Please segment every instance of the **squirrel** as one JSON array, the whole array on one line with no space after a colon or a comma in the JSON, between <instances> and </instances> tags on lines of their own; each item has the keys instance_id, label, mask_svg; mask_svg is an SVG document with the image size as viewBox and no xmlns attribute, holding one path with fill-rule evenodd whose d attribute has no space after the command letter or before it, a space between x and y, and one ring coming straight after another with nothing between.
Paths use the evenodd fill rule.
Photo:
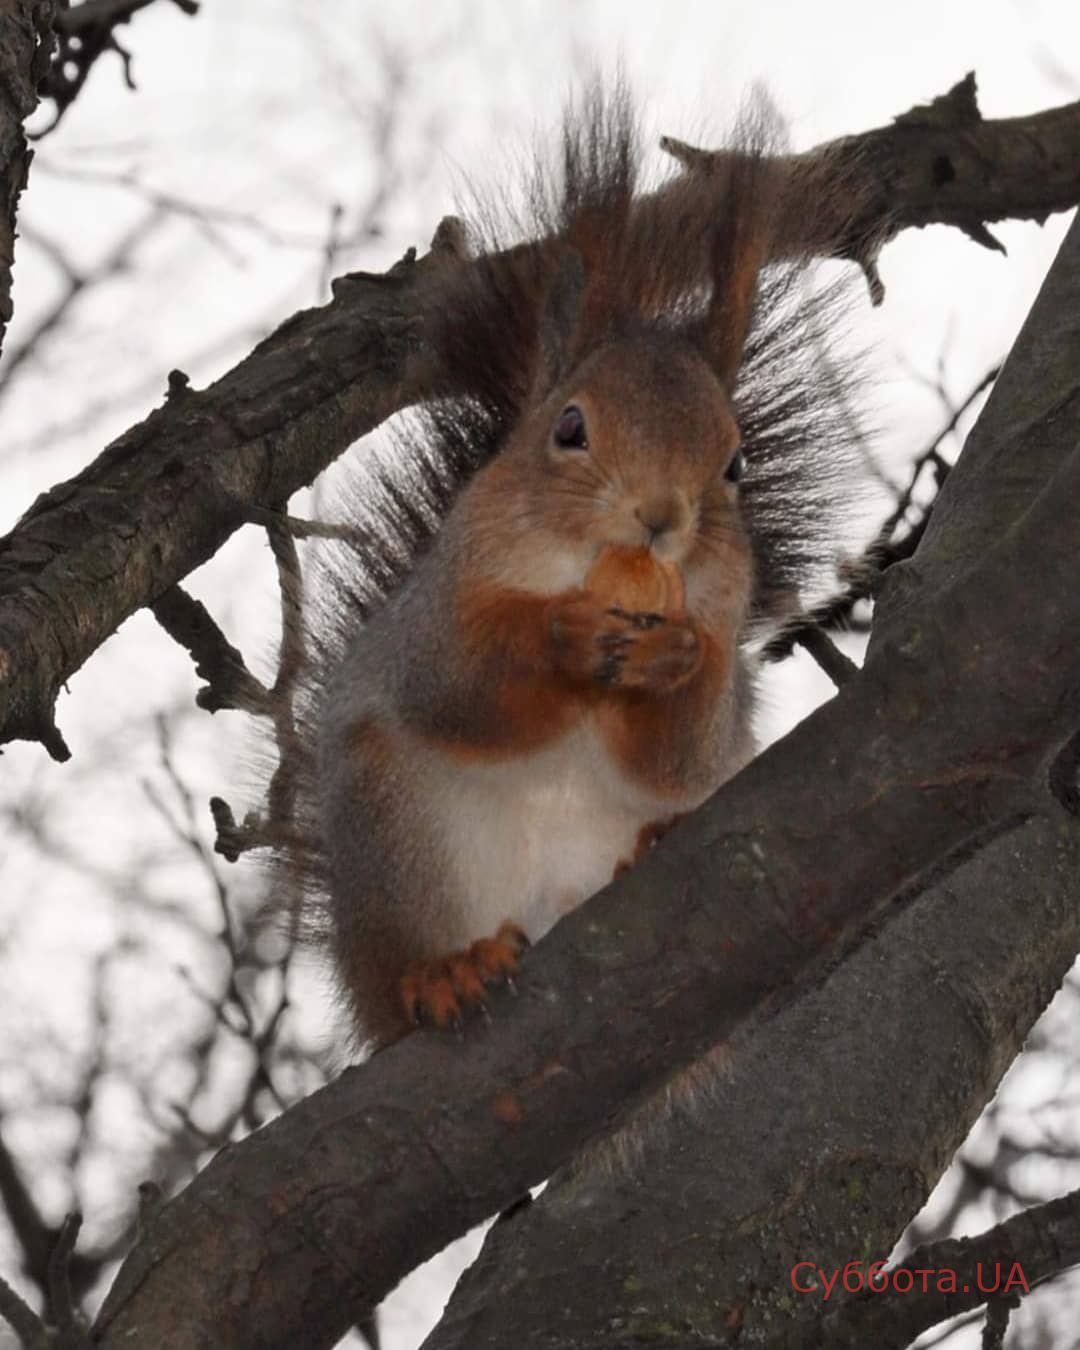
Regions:
<instances>
[{"instance_id":1,"label":"squirrel","mask_svg":"<svg viewBox=\"0 0 1080 1350\"><path fill-rule=\"evenodd\" d=\"M384 1046L419 1022L458 1027L514 975L524 948L640 856L678 818L693 810L753 757L757 643L829 576L858 465L846 374L827 354L831 299L802 284L807 259L792 256L790 239L811 231L818 204L778 176L762 118L753 119L711 173L645 184L634 114L623 90L592 93L566 116L557 173L540 163L513 247L489 237L477 255L448 264L424 334L446 382L368 499L364 550L348 557L314 606L293 751L293 818L278 851L289 877L313 897L309 914L323 930L360 1040Z\"/></svg>"}]
</instances>

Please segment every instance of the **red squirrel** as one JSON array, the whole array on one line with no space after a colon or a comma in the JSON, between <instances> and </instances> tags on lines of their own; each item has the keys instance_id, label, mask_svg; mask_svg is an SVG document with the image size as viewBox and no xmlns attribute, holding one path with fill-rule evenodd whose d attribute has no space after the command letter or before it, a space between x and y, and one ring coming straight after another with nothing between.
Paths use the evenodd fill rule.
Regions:
<instances>
[{"instance_id":1,"label":"red squirrel","mask_svg":"<svg viewBox=\"0 0 1080 1350\"><path fill-rule=\"evenodd\" d=\"M460 1026L515 971L522 952L746 764L754 752L755 638L829 567L854 452L842 381L824 354L823 302L801 286L798 261L776 259L777 240L798 234L791 221L816 206L786 188L761 146L743 142L707 181L641 189L637 136L625 97L593 97L566 121L559 173L539 172L530 192L526 242L449 265L425 335L446 374L447 395L431 405L422 437L406 446L365 521L383 554L367 551L340 570L361 604L338 598L322 607L330 629L308 671L298 733L297 818L285 859L314 894L360 1039L384 1045L418 1022Z\"/></svg>"}]
</instances>

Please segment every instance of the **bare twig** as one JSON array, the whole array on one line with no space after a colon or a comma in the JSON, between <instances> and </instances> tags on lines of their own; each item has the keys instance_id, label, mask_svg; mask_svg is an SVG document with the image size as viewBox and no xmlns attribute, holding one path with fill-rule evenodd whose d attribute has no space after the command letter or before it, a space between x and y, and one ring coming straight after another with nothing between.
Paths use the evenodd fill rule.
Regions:
<instances>
[{"instance_id":1,"label":"bare twig","mask_svg":"<svg viewBox=\"0 0 1080 1350\"><path fill-rule=\"evenodd\" d=\"M196 800L176 769L173 759L167 723L161 718L158 725L161 766L182 808L183 820L178 822L151 783L143 783L147 796L172 829L179 841L193 854L213 890L222 923L217 936L228 958L228 974L219 996L208 1000L216 1024L249 1043L253 1051L252 1070L236 1095L236 1105L225 1113L224 1122L210 1136L200 1131L204 1148L227 1142L241 1118L253 1129L262 1121L255 1108L256 1095L265 1089L279 1110L288 1104L274 1082L270 1061L282 1017L289 1007L288 974L294 945L290 943L276 965L280 980L279 994L267 1016L261 1018L241 983L240 971L252 964L245 937L233 914L228 890L211 853L200 835ZM188 1114L181 1108L175 1110L189 1130L195 1129Z\"/></svg>"},{"instance_id":2,"label":"bare twig","mask_svg":"<svg viewBox=\"0 0 1080 1350\"><path fill-rule=\"evenodd\" d=\"M93 1350L86 1322L81 1315L73 1298L69 1270L81 1222L81 1215L72 1212L65 1217L49 1259L48 1272L48 1298L52 1320L47 1322L36 1314L4 1280L0 1277L0 1314L15 1330L25 1350Z\"/></svg>"},{"instance_id":3,"label":"bare twig","mask_svg":"<svg viewBox=\"0 0 1080 1350\"><path fill-rule=\"evenodd\" d=\"M213 202L194 200L174 192L155 187L133 171L116 171L46 158L43 150L35 162L35 172L75 183L85 183L124 191L142 200L148 207L157 208L170 215L191 221L214 243L232 256L236 256L235 247L226 241L223 233L226 229L256 236L275 247L305 251L322 250L326 242L317 235L277 227L256 212L226 207Z\"/></svg>"},{"instance_id":4,"label":"bare twig","mask_svg":"<svg viewBox=\"0 0 1080 1350\"><path fill-rule=\"evenodd\" d=\"M371 530L355 524L343 522L339 523L305 519L285 513L281 513L255 505L245 507L245 516L252 522L267 527L284 527L294 539L302 540L314 538L340 540L358 548L369 546L374 542Z\"/></svg>"},{"instance_id":5,"label":"bare twig","mask_svg":"<svg viewBox=\"0 0 1080 1350\"><path fill-rule=\"evenodd\" d=\"M155 0L83 0L75 6L64 5L55 16L54 26L59 42L51 63L40 84L41 95L53 99L55 109L52 121L34 134L39 139L55 128L78 95L94 65L103 53L111 51L120 56L126 85L135 90L131 53L119 43L115 33L116 26L128 23L137 12L148 7ZM195 15L199 8L198 0L171 0L184 14Z\"/></svg>"},{"instance_id":6,"label":"bare twig","mask_svg":"<svg viewBox=\"0 0 1080 1350\"><path fill-rule=\"evenodd\" d=\"M858 666L832 642L826 633L819 627L811 627L800 633L797 640L838 688L858 673Z\"/></svg>"},{"instance_id":7,"label":"bare twig","mask_svg":"<svg viewBox=\"0 0 1080 1350\"><path fill-rule=\"evenodd\" d=\"M959 403L951 407L947 421L936 432L928 445L912 461L908 484L899 497L893 510L882 524L877 538L881 542L887 542L908 511L919 477L927 464L933 464L939 473L938 488L948 470L948 464L941 455L941 445L956 429L961 419L982 395L996 381L1002 367L998 362L982 376Z\"/></svg>"},{"instance_id":8,"label":"bare twig","mask_svg":"<svg viewBox=\"0 0 1080 1350\"><path fill-rule=\"evenodd\" d=\"M79 271L66 257L59 246L32 227L24 227L23 236L45 252L62 272L63 284L60 295L23 336L18 346L11 348L0 372L0 400L10 389L14 378L25 362L41 355L42 346L50 335L58 329L82 294L89 289L128 270L131 266L133 254L162 227L166 220L166 212L153 207L116 241L103 258L88 272Z\"/></svg>"},{"instance_id":9,"label":"bare twig","mask_svg":"<svg viewBox=\"0 0 1080 1350\"><path fill-rule=\"evenodd\" d=\"M272 712L269 690L249 672L239 651L229 643L204 606L177 585L167 591L151 604L150 608L158 622L176 641L190 652L196 663L196 674L208 683L196 693L196 704L210 713L225 708L238 708L260 716L270 716Z\"/></svg>"},{"instance_id":10,"label":"bare twig","mask_svg":"<svg viewBox=\"0 0 1080 1350\"><path fill-rule=\"evenodd\" d=\"M216 831L215 850L230 862L235 862L243 852L266 847L272 842L257 814L249 813L242 825L237 823L232 809L224 799L215 796L210 799L209 804Z\"/></svg>"},{"instance_id":11,"label":"bare twig","mask_svg":"<svg viewBox=\"0 0 1080 1350\"><path fill-rule=\"evenodd\" d=\"M1019 1306L1019 1297L991 1299L988 1304L982 1338L982 1350L1002 1350L1012 1311Z\"/></svg>"},{"instance_id":12,"label":"bare twig","mask_svg":"<svg viewBox=\"0 0 1080 1350\"><path fill-rule=\"evenodd\" d=\"M23 1347L31 1347L38 1343L45 1329L42 1320L5 1280L0 1276L0 1316L6 1320L18 1336Z\"/></svg>"},{"instance_id":13,"label":"bare twig","mask_svg":"<svg viewBox=\"0 0 1080 1350\"><path fill-rule=\"evenodd\" d=\"M947 477L950 465L941 452L942 444L955 430L964 415L999 375L1000 366L995 366L983 376L950 412L947 420L911 464L906 485L899 493L895 504L860 559L846 569L853 578L845 588L787 625L764 647L762 654L766 661L779 661L789 656L795 645L817 644L814 633L842 629L848 625L856 606L874 595L881 578L889 567L912 556L924 533L932 506L928 505L902 535L893 537L910 510L918 482L928 464L933 464L938 491ZM841 664L836 669L842 680L845 667ZM825 668L832 679L835 671Z\"/></svg>"},{"instance_id":14,"label":"bare twig","mask_svg":"<svg viewBox=\"0 0 1080 1350\"><path fill-rule=\"evenodd\" d=\"M76 1211L65 1216L49 1260L48 1275L49 1307L56 1327L62 1332L70 1332L82 1328L82 1319L73 1298L70 1273L70 1264L82 1222L82 1215Z\"/></svg>"},{"instance_id":15,"label":"bare twig","mask_svg":"<svg viewBox=\"0 0 1080 1350\"><path fill-rule=\"evenodd\" d=\"M58 1238L58 1230L45 1221L11 1154L0 1138L0 1201L19 1247L22 1267L29 1279L41 1290L43 1297L50 1299L50 1283L54 1248ZM67 1278L81 1297L98 1276L105 1259L114 1259L118 1253L111 1249L109 1253L79 1254L70 1253L66 1260Z\"/></svg>"}]
</instances>

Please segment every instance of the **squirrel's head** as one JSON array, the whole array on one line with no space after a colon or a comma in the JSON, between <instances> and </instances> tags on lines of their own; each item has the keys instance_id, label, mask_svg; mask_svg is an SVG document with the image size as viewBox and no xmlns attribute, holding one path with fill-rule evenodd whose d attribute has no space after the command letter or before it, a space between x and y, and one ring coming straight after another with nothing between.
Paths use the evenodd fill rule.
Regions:
<instances>
[{"instance_id":1,"label":"squirrel's head","mask_svg":"<svg viewBox=\"0 0 1080 1350\"><path fill-rule=\"evenodd\" d=\"M681 571L690 610L716 610L737 627L749 606L753 582L752 549L739 501L742 455L731 395L745 340L758 257L747 259L746 275L718 292L705 315L677 326L640 318L598 334L590 323L590 297L579 259L571 251L551 286L541 330L533 398L496 457L473 481L473 507L485 515L492 547L485 560L505 584L549 592L581 585L600 552L613 545L651 550L658 560Z\"/></svg>"},{"instance_id":2,"label":"squirrel's head","mask_svg":"<svg viewBox=\"0 0 1080 1350\"><path fill-rule=\"evenodd\" d=\"M753 573L751 546L739 501L742 460L739 432L729 394L701 353L685 339L656 330L609 342L586 357L520 422L495 460L477 476L470 491L473 518L483 515L484 565L504 584L534 591L551 592L581 586L601 552L610 547L645 548L681 573L690 611L738 627L749 604Z\"/></svg>"},{"instance_id":3,"label":"squirrel's head","mask_svg":"<svg viewBox=\"0 0 1080 1350\"><path fill-rule=\"evenodd\" d=\"M445 374L445 401L430 411L434 452L425 473L437 490L432 516L450 510L447 543L499 584L549 594L582 585L602 549L638 551L644 541L665 565L680 568L687 606L699 612L719 593L742 636L758 636L833 586L838 531L846 527L864 477L862 433L851 403L859 365L829 357L829 337L840 317L835 291L803 287L807 257L788 255L817 212L834 210L775 155L774 124L752 108L729 148L703 169L656 186L641 182L639 150L628 102L617 94L614 102L596 98L568 120L561 159L531 183L524 215L533 228L524 245L496 238L467 266L447 267L431 310L429 337ZM740 430L746 453L746 478L741 478Z\"/></svg>"}]
</instances>

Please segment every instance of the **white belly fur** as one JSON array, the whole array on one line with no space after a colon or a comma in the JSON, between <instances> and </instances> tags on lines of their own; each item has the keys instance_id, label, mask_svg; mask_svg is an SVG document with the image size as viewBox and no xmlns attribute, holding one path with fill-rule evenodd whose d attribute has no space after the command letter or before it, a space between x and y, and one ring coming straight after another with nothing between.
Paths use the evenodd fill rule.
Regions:
<instances>
[{"instance_id":1,"label":"white belly fur","mask_svg":"<svg viewBox=\"0 0 1080 1350\"><path fill-rule=\"evenodd\" d=\"M468 918L462 943L493 933L508 918L518 923L535 942L561 917L610 881L617 863L632 860L641 827L698 803L653 796L626 778L588 723L549 747L520 759L472 764L429 750L430 826L442 834Z\"/></svg>"}]
</instances>

